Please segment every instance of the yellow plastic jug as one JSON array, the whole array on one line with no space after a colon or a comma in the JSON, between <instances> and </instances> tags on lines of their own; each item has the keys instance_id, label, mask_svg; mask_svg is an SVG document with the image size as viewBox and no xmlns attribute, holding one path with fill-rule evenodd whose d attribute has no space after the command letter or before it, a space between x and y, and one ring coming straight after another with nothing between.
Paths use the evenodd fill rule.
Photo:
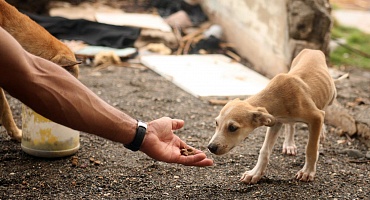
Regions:
<instances>
[{"instance_id":1,"label":"yellow plastic jug","mask_svg":"<svg viewBox=\"0 0 370 200\"><path fill-rule=\"evenodd\" d=\"M21 146L22 150L28 154L39 157L45 157L49 158L62 157L71 155L75 154L78 150L80 146L79 137L79 131L74 130L64 126L56 123L42 116L34 111L30 108L25 105L22 105L22 139Z\"/></svg>"}]
</instances>

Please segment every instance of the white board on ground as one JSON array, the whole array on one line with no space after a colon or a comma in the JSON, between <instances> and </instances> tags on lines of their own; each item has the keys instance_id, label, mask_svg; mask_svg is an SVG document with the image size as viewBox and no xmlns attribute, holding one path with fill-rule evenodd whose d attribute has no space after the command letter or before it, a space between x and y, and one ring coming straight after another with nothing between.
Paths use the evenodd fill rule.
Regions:
<instances>
[{"instance_id":1,"label":"white board on ground","mask_svg":"<svg viewBox=\"0 0 370 200\"><path fill-rule=\"evenodd\" d=\"M117 56L122 57L128 57L136 53L138 49L130 47L121 49L111 48L112 47L96 46L86 46L82 48L73 52L77 55L92 56L94 56L101 52L114 52Z\"/></svg>"},{"instance_id":2,"label":"white board on ground","mask_svg":"<svg viewBox=\"0 0 370 200\"><path fill-rule=\"evenodd\" d=\"M160 75L166 78L184 90L197 97L232 96L245 96L254 95L265 87L268 83L269 79L239 63L235 62L231 59L223 55L215 54L209 55L167 55L150 55L141 57L141 63Z\"/></svg>"},{"instance_id":3,"label":"white board on ground","mask_svg":"<svg viewBox=\"0 0 370 200\"><path fill-rule=\"evenodd\" d=\"M170 32L172 31L171 27L167 24L161 16L157 15L149 14L127 13L107 13L99 12L95 14L96 21L102 23L120 26L130 26L142 28L153 29L160 30L164 32Z\"/></svg>"}]
</instances>

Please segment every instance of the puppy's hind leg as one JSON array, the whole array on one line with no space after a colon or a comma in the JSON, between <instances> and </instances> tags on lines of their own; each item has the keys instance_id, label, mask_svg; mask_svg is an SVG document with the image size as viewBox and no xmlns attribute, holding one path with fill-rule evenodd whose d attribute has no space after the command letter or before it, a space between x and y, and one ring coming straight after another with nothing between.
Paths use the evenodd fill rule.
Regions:
<instances>
[{"instance_id":1,"label":"puppy's hind leg","mask_svg":"<svg viewBox=\"0 0 370 200\"><path fill-rule=\"evenodd\" d=\"M322 145L325 141L326 137L326 126L327 125L323 124L322 129L320 136L320 142Z\"/></svg>"},{"instance_id":2,"label":"puppy's hind leg","mask_svg":"<svg viewBox=\"0 0 370 200\"><path fill-rule=\"evenodd\" d=\"M284 140L282 153L284 154L291 155L296 155L297 153L297 148L295 144L294 138L295 128L295 123L287 123L289 124L284 124L285 131L284 132L285 139Z\"/></svg>"},{"instance_id":3,"label":"puppy's hind leg","mask_svg":"<svg viewBox=\"0 0 370 200\"><path fill-rule=\"evenodd\" d=\"M17 141L20 142L22 138L22 131L19 129L18 128L15 123L9 106L5 96L4 92L2 88L0 88L0 121L6 130L8 134L12 139Z\"/></svg>"},{"instance_id":4,"label":"puppy's hind leg","mask_svg":"<svg viewBox=\"0 0 370 200\"><path fill-rule=\"evenodd\" d=\"M257 163L255 167L251 170L244 173L240 180L241 181L248 184L253 183L257 183L261 178L264 174L266 169L269 162L269 158L272 152L273 148L274 145L279 134L278 134L283 124L278 122L273 126L269 128L268 128L262 148L261 148Z\"/></svg>"}]
</instances>

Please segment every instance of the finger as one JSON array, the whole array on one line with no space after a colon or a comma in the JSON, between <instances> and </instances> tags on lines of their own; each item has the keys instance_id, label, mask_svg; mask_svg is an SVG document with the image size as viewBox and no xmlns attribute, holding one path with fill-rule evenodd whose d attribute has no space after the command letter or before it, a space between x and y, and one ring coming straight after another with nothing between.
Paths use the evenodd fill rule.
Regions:
<instances>
[{"instance_id":1,"label":"finger","mask_svg":"<svg viewBox=\"0 0 370 200\"><path fill-rule=\"evenodd\" d=\"M207 158L205 154L203 153L198 153L198 154L186 156L183 155L179 157L178 163L181 164L188 166L209 166L213 165L213 160Z\"/></svg>"},{"instance_id":2,"label":"finger","mask_svg":"<svg viewBox=\"0 0 370 200\"><path fill-rule=\"evenodd\" d=\"M191 164L191 166L204 167L208 166L212 166L214 162L212 161L214 160L210 159L207 158L205 159L195 163Z\"/></svg>"},{"instance_id":3,"label":"finger","mask_svg":"<svg viewBox=\"0 0 370 200\"><path fill-rule=\"evenodd\" d=\"M179 119L172 119L172 130L176 130L182 128L184 125L184 121Z\"/></svg>"}]
</instances>

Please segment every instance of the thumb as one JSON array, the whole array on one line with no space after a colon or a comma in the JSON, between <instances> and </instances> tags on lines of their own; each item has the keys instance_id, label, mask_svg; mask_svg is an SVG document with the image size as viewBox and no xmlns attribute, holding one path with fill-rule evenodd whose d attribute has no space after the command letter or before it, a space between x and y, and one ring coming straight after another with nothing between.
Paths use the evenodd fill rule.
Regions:
<instances>
[{"instance_id":1,"label":"thumb","mask_svg":"<svg viewBox=\"0 0 370 200\"><path fill-rule=\"evenodd\" d=\"M172 119L172 130L176 130L182 128L184 125L184 121L179 119Z\"/></svg>"}]
</instances>

